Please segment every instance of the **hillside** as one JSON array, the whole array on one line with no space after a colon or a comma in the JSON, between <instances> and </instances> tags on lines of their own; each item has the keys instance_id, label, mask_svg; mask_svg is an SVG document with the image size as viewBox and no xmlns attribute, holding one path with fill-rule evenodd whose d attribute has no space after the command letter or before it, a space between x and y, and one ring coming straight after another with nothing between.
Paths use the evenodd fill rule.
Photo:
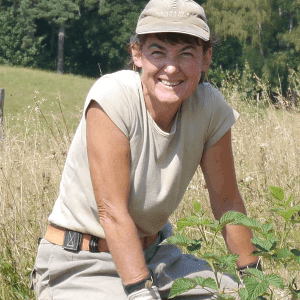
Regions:
<instances>
[{"instance_id":1,"label":"hillside","mask_svg":"<svg viewBox=\"0 0 300 300\"><path fill-rule=\"evenodd\" d=\"M43 106L47 112L48 111L58 112L58 106L53 104L53 103L57 102L57 97L60 95L61 103L65 111L72 113L76 113L76 108L82 108L87 93L95 80L71 75L59 75L53 72L49 72L18 67L13 67L0 65L0 88L5 89L5 102L4 111L5 115L16 116L19 114L23 114L25 110L34 105L34 96L37 100L45 99L48 101L43 101Z\"/></svg>"}]
</instances>

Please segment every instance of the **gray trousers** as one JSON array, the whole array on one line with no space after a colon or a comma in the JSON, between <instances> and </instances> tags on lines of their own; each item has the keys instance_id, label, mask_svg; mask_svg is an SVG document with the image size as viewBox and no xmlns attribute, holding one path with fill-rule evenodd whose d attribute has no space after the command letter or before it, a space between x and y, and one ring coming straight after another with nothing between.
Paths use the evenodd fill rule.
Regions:
<instances>
[{"instance_id":1,"label":"gray trousers","mask_svg":"<svg viewBox=\"0 0 300 300\"><path fill-rule=\"evenodd\" d=\"M31 277L31 283L38 300L128 300L123 288L122 283L115 266L111 254L103 252L97 253L93 253L86 251L71 252L62 248L61 246L53 244L42 238L39 246L35 264ZM158 288L162 298L167 298L169 292L174 280L180 277L191 277L198 276L214 278L214 274L210 268L206 266L206 262L188 254L183 254L177 246L173 245L160 245L162 240L170 236L172 230L170 224L167 224L160 233L159 237L148 249L144 251L146 261L148 266L153 272L154 283ZM217 297L212 294L215 291L203 289L199 286L175 299L202 299L216 299ZM223 274L221 284L222 289L237 290L238 286L236 281L231 277Z\"/></svg>"}]
</instances>

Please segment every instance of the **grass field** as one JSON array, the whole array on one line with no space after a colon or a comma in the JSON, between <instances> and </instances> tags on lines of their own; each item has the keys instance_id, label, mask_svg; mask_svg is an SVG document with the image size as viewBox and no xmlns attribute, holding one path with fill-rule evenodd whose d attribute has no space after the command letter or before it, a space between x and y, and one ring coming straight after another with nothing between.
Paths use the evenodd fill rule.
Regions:
<instances>
[{"instance_id":1,"label":"grass field","mask_svg":"<svg viewBox=\"0 0 300 300\"><path fill-rule=\"evenodd\" d=\"M53 112L55 115L60 111L57 98L59 97L69 125L73 125L72 121L75 113L76 115L82 108L82 104L90 88L95 80L76 76L68 75L59 76L52 72L48 72L17 67L8 67L0 65L0 88L5 89L5 100L4 111L9 120L13 124L18 123L24 114L35 105L35 100L43 103L43 107L45 114L49 115Z\"/></svg>"},{"instance_id":2,"label":"grass field","mask_svg":"<svg viewBox=\"0 0 300 300\"><path fill-rule=\"evenodd\" d=\"M95 80L65 75L61 76L51 73L26 69L0 66L0 87L6 89L4 130L5 137L0 143L1 154L0 163L0 300L21 299L34 299L28 288L28 275L33 264L37 248L37 238L45 233L47 219L57 195L61 173L72 136L78 123L85 96ZM237 87L229 84L221 90L227 100L240 114L239 120L233 128L233 145L238 183L248 211L249 215L263 221L272 219L269 191L268 186L281 186L287 195L294 194L295 200L300 201L300 116L298 108L288 110L284 108L276 109L272 106L253 105L241 100ZM192 204L195 200L201 203L202 208L211 217L207 192L202 174L199 170L195 175L180 206L171 219L175 232L177 220L190 215L193 208ZM299 276L299 270L291 267L280 271L287 280L292 276ZM296 248L300 249L300 240L299 227L297 227L290 242ZM194 230L187 229L186 234L191 237L198 237ZM274 220L279 231L282 225L280 220ZM61 96L62 113L59 107L57 96ZM223 240L218 238L219 248L224 248ZM271 268L267 263L264 267L267 273ZM37 101L38 107L34 106Z\"/></svg>"}]
</instances>

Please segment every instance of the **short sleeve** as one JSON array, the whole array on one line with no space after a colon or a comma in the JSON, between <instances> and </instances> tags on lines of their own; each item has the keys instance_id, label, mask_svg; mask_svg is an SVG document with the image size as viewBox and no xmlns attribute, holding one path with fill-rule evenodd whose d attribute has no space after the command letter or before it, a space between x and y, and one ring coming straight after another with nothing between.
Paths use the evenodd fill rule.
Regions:
<instances>
[{"instance_id":1,"label":"short sleeve","mask_svg":"<svg viewBox=\"0 0 300 300\"><path fill-rule=\"evenodd\" d=\"M206 98L209 102L210 112L210 116L209 123L206 135L206 141L204 149L206 150L212 146L225 135L227 131L231 128L238 118L239 114L232 108L230 106L224 99L222 95L212 86L208 83L206 90Z\"/></svg>"},{"instance_id":2,"label":"short sleeve","mask_svg":"<svg viewBox=\"0 0 300 300\"><path fill-rule=\"evenodd\" d=\"M129 137L130 133L131 115L131 108L130 97L126 87L122 85L119 81L109 75L105 75L96 81L90 90L87 96L85 103L84 110L84 114L86 114L86 110L91 100L95 100L101 107L108 116L125 135Z\"/></svg>"}]
</instances>

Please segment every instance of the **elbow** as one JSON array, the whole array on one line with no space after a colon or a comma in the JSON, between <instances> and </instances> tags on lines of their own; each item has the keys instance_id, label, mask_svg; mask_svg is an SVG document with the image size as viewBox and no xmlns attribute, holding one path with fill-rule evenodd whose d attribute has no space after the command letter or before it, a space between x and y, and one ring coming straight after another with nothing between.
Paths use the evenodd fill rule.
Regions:
<instances>
[{"instance_id":1,"label":"elbow","mask_svg":"<svg viewBox=\"0 0 300 300\"><path fill-rule=\"evenodd\" d=\"M244 203L240 195L237 195L237 197L222 197L218 199L211 201L212 206L211 204L212 211L216 219L219 220L226 212L233 211L240 212L244 214L246 214L246 210L244 204Z\"/></svg>"},{"instance_id":2,"label":"elbow","mask_svg":"<svg viewBox=\"0 0 300 300\"><path fill-rule=\"evenodd\" d=\"M116 213L114 208L109 205L106 204L106 201L102 201L100 205L99 203L97 206L99 219L102 226L105 227L106 224L110 225L110 226L117 223L118 218L117 213Z\"/></svg>"},{"instance_id":3,"label":"elbow","mask_svg":"<svg viewBox=\"0 0 300 300\"><path fill-rule=\"evenodd\" d=\"M125 220L128 219L129 215L128 211L120 209L110 204L110 201L103 200L101 203L97 204L98 214L101 225L105 231L107 227L108 228L113 228L120 225L124 224Z\"/></svg>"}]
</instances>

